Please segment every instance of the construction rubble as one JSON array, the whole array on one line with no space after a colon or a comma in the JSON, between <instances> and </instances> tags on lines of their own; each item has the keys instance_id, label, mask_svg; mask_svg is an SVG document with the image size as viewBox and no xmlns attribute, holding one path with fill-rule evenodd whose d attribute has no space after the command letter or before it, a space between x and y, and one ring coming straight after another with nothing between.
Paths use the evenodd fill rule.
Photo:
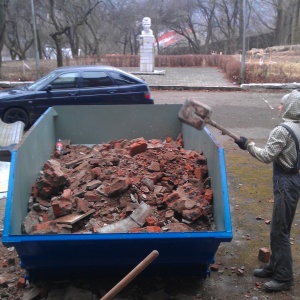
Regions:
<instances>
[{"instance_id":1,"label":"construction rubble","mask_svg":"<svg viewBox=\"0 0 300 300\"><path fill-rule=\"evenodd\" d=\"M182 137L180 134L176 140L168 137L163 141L154 139L148 140L141 138L130 140L116 140L98 145L71 145L69 141L63 141L63 149L54 151L51 157L44 165L32 187L32 192L29 200L28 213L22 224L22 234L94 233L98 234L116 232L128 232L132 233L143 232L167 232L210 231L214 230L212 203L213 197L207 165L207 160L203 153L197 151L184 149Z\"/></svg>"}]
</instances>

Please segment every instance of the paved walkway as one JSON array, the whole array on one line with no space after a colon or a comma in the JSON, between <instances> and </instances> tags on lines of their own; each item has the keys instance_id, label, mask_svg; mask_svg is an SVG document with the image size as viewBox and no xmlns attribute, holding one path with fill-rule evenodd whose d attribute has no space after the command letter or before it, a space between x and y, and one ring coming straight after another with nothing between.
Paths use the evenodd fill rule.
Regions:
<instances>
[{"instance_id":1,"label":"paved walkway","mask_svg":"<svg viewBox=\"0 0 300 300\"><path fill-rule=\"evenodd\" d=\"M206 68L193 68L156 68L153 75L139 74L139 68L121 68L123 70L134 74L140 78L143 78L148 84L152 88L161 88L159 89L168 88L201 88L199 89L222 87L229 89L240 89L239 85L234 85L233 83L226 79L224 74L220 69L210 67ZM157 74L156 76L156 71L161 71L164 70L164 74Z\"/></svg>"},{"instance_id":2,"label":"paved walkway","mask_svg":"<svg viewBox=\"0 0 300 300\"><path fill-rule=\"evenodd\" d=\"M219 69L210 67L202 68L195 67L169 68L156 68L152 74L141 73L139 67L119 67L124 71L135 74L136 76L145 80L152 90L219 90L230 91L253 90L258 89L262 90L271 89L300 89L300 83L290 83L284 84L276 83L254 84L241 84L243 85L236 84L225 78L225 74ZM18 82L0 81L0 88L6 88L32 82Z\"/></svg>"}]
</instances>

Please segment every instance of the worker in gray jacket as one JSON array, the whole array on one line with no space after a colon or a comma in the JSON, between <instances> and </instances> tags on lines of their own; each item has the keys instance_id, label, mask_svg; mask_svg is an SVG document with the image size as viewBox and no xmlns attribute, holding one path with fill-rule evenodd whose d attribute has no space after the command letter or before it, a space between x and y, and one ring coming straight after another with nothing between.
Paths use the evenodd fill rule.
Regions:
<instances>
[{"instance_id":1,"label":"worker in gray jacket","mask_svg":"<svg viewBox=\"0 0 300 300\"><path fill-rule=\"evenodd\" d=\"M266 282L264 286L266 291L281 291L289 289L293 284L292 258L290 240L290 232L300 194L300 175L297 166L297 149L296 142L300 143L300 92L296 90L282 97L278 110L279 114L282 118L283 123L277 126L271 131L266 145L262 148L257 147L254 142L250 142L247 138L243 137L235 141L240 148L248 151L254 157L260 161L265 163L269 163L273 162L273 185L274 201L270 233L271 254L270 261L261 269L254 270L254 276L261 277L270 277L271 281Z\"/></svg>"}]
</instances>

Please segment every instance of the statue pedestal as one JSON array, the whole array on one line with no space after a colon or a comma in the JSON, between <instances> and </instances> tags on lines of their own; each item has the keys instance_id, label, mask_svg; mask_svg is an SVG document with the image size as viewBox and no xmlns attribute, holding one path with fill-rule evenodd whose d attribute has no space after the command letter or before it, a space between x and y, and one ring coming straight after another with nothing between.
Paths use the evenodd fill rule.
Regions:
<instances>
[{"instance_id":1,"label":"statue pedestal","mask_svg":"<svg viewBox=\"0 0 300 300\"><path fill-rule=\"evenodd\" d=\"M154 50L154 35L143 35L143 33L140 37L140 71L143 72L153 72L154 70L155 53Z\"/></svg>"}]
</instances>

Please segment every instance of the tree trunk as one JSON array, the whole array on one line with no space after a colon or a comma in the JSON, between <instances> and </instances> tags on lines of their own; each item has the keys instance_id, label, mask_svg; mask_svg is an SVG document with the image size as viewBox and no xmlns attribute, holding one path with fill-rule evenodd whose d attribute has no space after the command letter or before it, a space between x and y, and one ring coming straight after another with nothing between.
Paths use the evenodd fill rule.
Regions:
<instances>
[{"instance_id":1,"label":"tree trunk","mask_svg":"<svg viewBox=\"0 0 300 300\"><path fill-rule=\"evenodd\" d=\"M57 57L57 67L62 67L63 65L63 59L62 48L62 44L61 39L62 41L62 37L63 36L54 34L50 36L53 38L53 39L55 43L56 47L57 55L56 53Z\"/></svg>"},{"instance_id":2,"label":"tree trunk","mask_svg":"<svg viewBox=\"0 0 300 300\"><path fill-rule=\"evenodd\" d=\"M38 47L39 59L43 59L43 53L42 49L40 36L39 31L38 29L37 31L37 41Z\"/></svg>"},{"instance_id":3,"label":"tree trunk","mask_svg":"<svg viewBox=\"0 0 300 300\"><path fill-rule=\"evenodd\" d=\"M277 15L276 29L275 38L275 44L278 45L283 45L290 44L291 42L291 35L292 17L293 13L292 12L294 8L293 7L295 0L285 0L284 2L279 0L278 4Z\"/></svg>"},{"instance_id":4,"label":"tree trunk","mask_svg":"<svg viewBox=\"0 0 300 300\"><path fill-rule=\"evenodd\" d=\"M244 18L246 18L246 16L244 16L243 4L243 0L242 0L239 6L239 29L238 46L239 50L242 50L243 48L243 32Z\"/></svg>"},{"instance_id":5,"label":"tree trunk","mask_svg":"<svg viewBox=\"0 0 300 300\"><path fill-rule=\"evenodd\" d=\"M299 44L300 42L300 4L300 0L297 0L295 4L294 5L292 22L291 35L291 44Z\"/></svg>"},{"instance_id":6,"label":"tree trunk","mask_svg":"<svg viewBox=\"0 0 300 300\"><path fill-rule=\"evenodd\" d=\"M6 0L0 0L0 77L1 75L2 57L1 55L4 43L5 29L5 18L7 6L8 1Z\"/></svg>"}]
</instances>

